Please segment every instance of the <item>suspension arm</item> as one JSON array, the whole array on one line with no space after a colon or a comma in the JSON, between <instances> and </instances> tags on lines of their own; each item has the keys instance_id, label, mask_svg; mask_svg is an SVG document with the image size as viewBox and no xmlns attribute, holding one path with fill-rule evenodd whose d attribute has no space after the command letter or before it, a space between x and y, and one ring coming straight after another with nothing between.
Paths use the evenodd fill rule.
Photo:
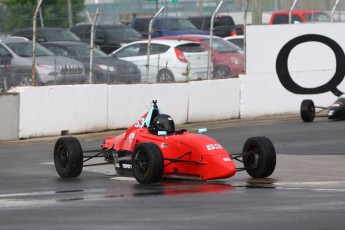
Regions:
<instances>
[{"instance_id":1,"label":"suspension arm","mask_svg":"<svg viewBox=\"0 0 345 230\"><path fill-rule=\"evenodd\" d=\"M187 155L193 153L190 151L188 152L187 152L176 158L164 158L164 160L169 160L170 162L163 166L166 167L171 164L177 162L186 162L201 163L199 162L187 160L179 160L182 158Z\"/></svg>"}]
</instances>

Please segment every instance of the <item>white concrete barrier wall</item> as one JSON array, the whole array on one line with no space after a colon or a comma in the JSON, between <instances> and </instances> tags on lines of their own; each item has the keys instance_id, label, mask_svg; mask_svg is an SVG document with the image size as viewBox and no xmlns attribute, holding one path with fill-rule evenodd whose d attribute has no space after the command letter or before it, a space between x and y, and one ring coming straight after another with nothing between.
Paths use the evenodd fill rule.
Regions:
<instances>
[{"instance_id":1,"label":"white concrete barrier wall","mask_svg":"<svg viewBox=\"0 0 345 230\"><path fill-rule=\"evenodd\" d=\"M234 79L218 80L212 80L196 82L190 82L189 87L188 123L198 122L211 121L239 118L240 92L240 80L235 78Z\"/></svg>"},{"instance_id":2,"label":"white concrete barrier wall","mask_svg":"<svg viewBox=\"0 0 345 230\"><path fill-rule=\"evenodd\" d=\"M172 116L176 124L181 124L193 122L221 120L239 117L239 107L240 85L239 78L213 81L199 81L186 84L158 84L136 85L110 85L51 86L43 87L21 87L13 89L12 92L17 92L20 96L19 125L18 138L26 138L93 132L126 128L139 119L150 107L153 100L157 100L161 112Z\"/></svg>"},{"instance_id":3,"label":"white concrete barrier wall","mask_svg":"<svg viewBox=\"0 0 345 230\"><path fill-rule=\"evenodd\" d=\"M26 138L46 136L61 135L62 132L71 133L81 133L94 132L106 130L107 118L107 85L82 85L78 86L58 86L36 87L21 87L13 89L20 94L19 129L19 138Z\"/></svg>"},{"instance_id":4,"label":"white concrete barrier wall","mask_svg":"<svg viewBox=\"0 0 345 230\"><path fill-rule=\"evenodd\" d=\"M16 93L5 93L0 95L0 140L14 140L19 138L19 133L18 135L19 127L19 97L20 95Z\"/></svg>"},{"instance_id":5,"label":"white concrete barrier wall","mask_svg":"<svg viewBox=\"0 0 345 230\"><path fill-rule=\"evenodd\" d=\"M131 125L141 117L150 108L152 100L157 100L160 112L168 114L173 117L175 123L182 124L187 122L188 94L188 84L149 84L145 85L117 85L109 86L108 91L108 122L107 126L109 130L114 129L125 128Z\"/></svg>"},{"instance_id":6,"label":"white concrete barrier wall","mask_svg":"<svg viewBox=\"0 0 345 230\"><path fill-rule=\"evenodd\" d=\"M240 110L241 118L246 118L277 115L290 114L300 114L300 106L303 99L310 99L314 101L315 105L328 107L337 97L330 93L314 95L296 95L286 90L279 81L276 75L272 74L264 74L260 75L248 75L240 76L241 82L241 101Z\"/></svg>"}]
</instances>

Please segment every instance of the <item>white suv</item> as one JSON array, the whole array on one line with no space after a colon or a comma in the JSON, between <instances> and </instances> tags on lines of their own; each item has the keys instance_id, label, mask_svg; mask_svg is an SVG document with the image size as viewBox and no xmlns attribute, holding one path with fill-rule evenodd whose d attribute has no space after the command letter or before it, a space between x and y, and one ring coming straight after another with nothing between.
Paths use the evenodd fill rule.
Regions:
<instances>
[{"instance_id":1,"label":"white suv","mask_svg":"<svg viewBox=\"0 0 345 230\"><path fill-rule=\"evenodd\" d=\"M187 82L190 80L198 80L207 79L207 73L208 53L203 46L198 43L189 41L167 40L157 40L153 39L151 42L151 46L149 60L149 65L147 70L147 58L148 40L133 42L117 50L110 54L112 57L130 61L136 64L141 71L142 77L142 82L153 83Z\"/></svg>"}]
</instances>

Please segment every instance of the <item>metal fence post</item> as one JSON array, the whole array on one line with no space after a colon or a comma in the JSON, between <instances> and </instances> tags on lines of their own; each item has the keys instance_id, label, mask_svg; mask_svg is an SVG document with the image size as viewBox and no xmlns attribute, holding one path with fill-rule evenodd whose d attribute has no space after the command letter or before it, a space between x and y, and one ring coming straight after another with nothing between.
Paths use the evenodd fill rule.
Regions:
<instances>
[{"instance_id":1,"label":"metal fence post","mask_svg":"<svg viewBox=\"0 0 345 230\"><path fill-rule=\"evenodd\" d=\"M292 22L292 12L295 6L298 1L299 0L294 0L294 2L291 7L289 13L289 24L293 23Z\"/></svg>"},{"instance_id":2,"label":"metal fence post","mask_svg":"<svg viewBox=\"0 0 345 230\"><path fill-rule=\"evenodd\" d=\"M243 68L243 72L246 73L246 34L247 18L247 14L249 7L249 0L247 0L247 4L245 10L243 21L243 33L244 37L243 46L244 55Z\"/></svg>"},{"instance_id":3,"label":"metal fence post","mask_svg":"<svg viewBox=\"0 0 345 230\"><path fill-rule=\"evenodd\" d=\"M163 10L164 8L164 6L163 5L160 9L154 16L150 21L149 26L148 43L147 49L147 53L146 68L146 76L145 83L148 83L149 68L150 62L150 56L151 42L151 38L152 28L154 21Z\"/></svg>"},{"instance_id":4,"label":"metal fence post","mask_svg":"<svg viewBox=\"0 0 345 230\"><path fill-rule=\"evenodd\" d=\"M93 75L92 77L93 71L93 57L94 41L94 27L96 23L99 13L99 8L97 8L95 17L91 27L91 31L90 46L90 60L89 77L89 84L92 84L93 82Z\"/></svg>"},{"instance_id":5,"label":"metal fence post","mask_svg":"<svg viewBox=\"0 0 345 230\"><path fill-rule=\"evenodd\" d=\"M36 59L35 61L36 54L35 56L36 48L36 21L38 12L43 1L44 0L40 0L36 8L33 18L33 35L32 44L33 42L32 51L32 77L31 75L32 81L32 86L35 86L35 75L36 71L35 67Z\"/></svg>"},{"instance_id":6,"label":"metal fence post","mask_svg":"<svg viewBox=\"0 0 345 230\"><path fill-rule=\"evenodd\" d=\"M333 7L331 14L331 21L333 24L334 18L334 13L337 6L339 2L339 0L336 0L336 1Z\"/></svg>"},{"instance_id":7,"label":"metal fence post","mask_svg":"<svg viewBox=\"0 0 345 230\"><path fill-rule=\"evenodd\" d=\"M214 18L217 13L223 2L224 1L220 1L218 5L211 18L210 31L209 49L208 56L207 73L208 80L212 79L211 74L211 60L212 50L213 34Z\"/></svg>"}]
</instances>

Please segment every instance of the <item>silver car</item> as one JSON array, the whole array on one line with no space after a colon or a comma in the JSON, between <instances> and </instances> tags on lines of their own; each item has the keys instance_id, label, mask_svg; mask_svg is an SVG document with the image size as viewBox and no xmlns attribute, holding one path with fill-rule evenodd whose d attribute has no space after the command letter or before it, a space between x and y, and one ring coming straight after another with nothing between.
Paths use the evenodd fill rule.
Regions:
<instances>
[{"instance_id":1,"label":"silver car","mask_svg":"<svg viewBox=\"0 0 345 230\"><path fill-rule=\"evenodd\" d=\"M36 53L35 70L36 74L35 85L43 85L85 83L87 79L84 65L78 61L67 57L57 56L47 49L39 44L36 44ZM31 85L31 75L33 46L33 42L23 37L0 37L0 49L6 48L11 53L12 57L11 64L16 73L17 74L11 75L12 79L8 79L12 86L21 85Z\"/></svg>"}]
</instances>

